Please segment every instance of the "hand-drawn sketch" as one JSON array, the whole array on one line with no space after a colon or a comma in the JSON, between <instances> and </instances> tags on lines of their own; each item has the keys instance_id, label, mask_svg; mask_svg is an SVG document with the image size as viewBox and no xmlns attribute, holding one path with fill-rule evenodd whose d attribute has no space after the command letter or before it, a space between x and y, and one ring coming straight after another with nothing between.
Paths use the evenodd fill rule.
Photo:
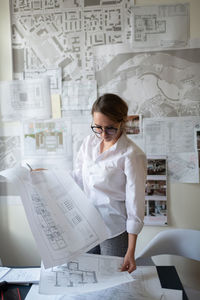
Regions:
<instances>
[{"instance_id":1,"label":"hand-drawn sketch","mask_svg":"<svg viewBox=\"0 0 200 300\"><path fill-rule=\"evenodd\" d=\"M131 114L140 114L144 117L165 117L188 116L200 116L200 90L199 86L200 76L199 70L200 68L200 48L191 48L160 50L160 49L152 51L148 50L134 50L128 46L118 45L106 45L102 46L98 46L94 48L96 76L99 95L108 92L115 93L122 97L128 103Z\"/></svg>"},{"instance_id":2,"label":"hand-drawn sketch","mask_svg":"<svg viewBox=\"0 0 200 300\"><path fill-rule=\"evenodd\" d=\"M87 1L81 0L63 1L59 0L55 1L46 0L32 1L25 1L11 0L12 37L13 57L14 73L25 72L32 69L51 68L61 67L63 71L63 79L66 81L88 79L94 79L93 60L93 55L92 46L101 45L111 43L122 43L130 41L131 37L131 0L103 1L104 0L94 1Z\"/></svg>"},{"instance_id":3,"label":"hand-drawn sketch","mask_svg":"<svg viewBox=\"0 0 200 300\"><path fill-rule=\"evenodd\" d=\"M41 267L41 276L39 290L41 294L58 294L77 295L84 294L89 292L98 291L124 283L133 281L133 277L127 272L120 272L120 268L123 262L123 258L119 257L98 255L90 254L83 254L70 261L66 264L48 269L44 269L43 264Z\"/></svg>"},{"instance_id":4,"label":"hand-drawn sketch","mask_svg":"<svg viewBox=\"0 0 200 300\"><path fill-rule=\"evenodd\" d=\"M187 45L188 40L189 36L189 5L184 3L176 4L166 5L137 6L133 7L133 46L136 47L172 47L179 47ZM176 30L173 29L176 28Z\"/></svg>"},{"instance_id":5,"label":"hand-drawn sketch","mask_svg":"<svg viewBox=\"0 0 200 300\"><path fill-rule=\"evenodd\" d=\"M134 299L141 300L161 300L163 293L158 276L157 272L155 267L151 267L147 266L143 267L139 266L137 268L131 275L133 277L134 281L126 283L120 284L114 287L108 288L98 291L91 292L73 296L66 295L47 295L39 294L38 285L32 285L31 289L26 297L26 300L30 300L34 299L41 300L45 299L58 300L103 300L101 299L108 300L114 299L117 300L136 300Z\"/></svg>"}]
</instances>

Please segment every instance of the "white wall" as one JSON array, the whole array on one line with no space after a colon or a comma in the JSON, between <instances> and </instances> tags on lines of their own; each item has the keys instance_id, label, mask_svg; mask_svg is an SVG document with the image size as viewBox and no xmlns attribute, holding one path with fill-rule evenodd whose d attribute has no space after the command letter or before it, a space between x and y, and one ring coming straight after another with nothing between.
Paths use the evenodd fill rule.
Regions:
<instances>
[{"instance_id":1,"label":"white wall","mask_svg":"<svg viewBox=\"0 0 200 300\"><path fill-rule=\"evenodd\" d=\"M11 198L10 203L6 203L4 199L0 199L0 256L4 264L11 265L40 265L40 259L32 235L22 206L20 200L14 200ZM169 212L169 227L145 227L139 237L136 252L138 253L157 232L170 228L187 228L200 230L200 184L170 184L168 193L169 197L168 214ZM0 80L7 80L12 78L12 63L11 56L10 33L9 6L8 0L0 0ZM180 257L173 257L163 256L155 261L161 265L168 264L175 265L183 283L196 288L200 288L200 264ZM190 0L191 28L191 38L200 38L200 20L199 16L200 8L200 0ZM136 5L174 3L174 1L154 0L138 0L134 2ZM175 1L179 3L184 1ZM192 248L192 245L187 246Z\"/></svg>"}]
</instances>

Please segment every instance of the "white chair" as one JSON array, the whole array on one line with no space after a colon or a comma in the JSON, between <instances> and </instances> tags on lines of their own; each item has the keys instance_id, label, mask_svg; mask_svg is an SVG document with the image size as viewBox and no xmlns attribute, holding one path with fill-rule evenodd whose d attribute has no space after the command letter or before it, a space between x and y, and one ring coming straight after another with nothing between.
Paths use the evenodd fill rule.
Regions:
<instances>
[{"instance_id":1,"label":"white chair","mask_svg":"<svg viewBox=\"0 0 200 300\"><path fill-rule=\"evenodd\" d=\"M186 229L171 229L167 230L164 230L160 232L153 238L136 258L136 265L155 265L151 257L164 254L171 255L176 255L184 257L198 261L200 261L200 231L196 230ZM189 299L190 300L200 299L200 292L192 289L187 289L185 286L184 288Z\"/></svg>"}]
</instances>

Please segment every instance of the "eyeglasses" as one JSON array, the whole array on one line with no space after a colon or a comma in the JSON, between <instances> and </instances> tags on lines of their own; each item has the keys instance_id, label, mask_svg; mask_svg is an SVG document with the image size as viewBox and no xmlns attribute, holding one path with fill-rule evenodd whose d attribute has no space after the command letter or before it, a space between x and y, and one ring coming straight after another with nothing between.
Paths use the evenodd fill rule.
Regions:
<instances>
[{"instance_id":1,"label":"eyeglasses","mask_svg":"<svg viewBox=\"0 0 200 300\"><path fill-rule=\"evenodd\" d=\"M104 127L104 128L101 126L91 126L91 128L94 133L99 135L103 133L104 132L108 135L115 135L117 132L119 128L111 127Z\"/></svg>"}]
</instances>

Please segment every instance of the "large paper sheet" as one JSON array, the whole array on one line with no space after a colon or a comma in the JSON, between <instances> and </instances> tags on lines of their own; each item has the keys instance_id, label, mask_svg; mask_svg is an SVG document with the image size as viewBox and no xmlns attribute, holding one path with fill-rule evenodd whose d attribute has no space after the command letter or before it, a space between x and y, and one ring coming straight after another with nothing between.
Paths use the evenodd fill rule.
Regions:
<instances>
[{"instance_id":1,"label":"large paper sheet","mask_svg":"<svg viewBox=\"0 0 200 300\"><path fill-rule=\"evenodd\" d=\"M89 201L70 175L64 170L58 170L34 172L30 172L26 169L20 166L0 172L0 175L6 178L14 184L18 190L22 200L28 220L40 254L46 268L62 264L87 251L103 241L108 237L107 229L100 215L96 209Z\"/></svg>"},{"instance_id":2,"label":"large paper sheet","mask_svg":"<svg viewBox=\"0 0 200 300\"><path fill-rule=\"evenodd\" d=\"M119 284L133 281L132 276L127 272L120 272L120 269L123 263L123 258L118 257L106 256L89 254L85 254L71 261L64 265L45 270L42 265L41 270L39 293L44 294L58 294L77 295L100 290L118 285Z\"/></svg>"},{"instance_id":3,"label":"large paper sheet","mask_svg":"<svg viewBox=\"0 0 200 300\"><path fill-rule=\"evenodd\" d=\"M142 48L147 47L178 47L187 45L188 40L189 36L189 26L190 22L189 17L189 5L184 3L165 5L137 6L133 7L133 46Z\"/></svg>"},{"instance_id":4,"label":"large paper sheet","mask_svg":"<svg viewBox=\"0 0 200 300\"><path fill-rule=\"evenodd\" d=\"M163 294L163 290L161 287L157 272L155 267L138 267L136 271L135 271L130 275L133 277L134 281L127 283L121 284L117 286L99 291L87 293L85 294L73 296L65 295L45 295L39 294L38 285L32 285L32 286L25 300L30 300L34 299L41 300L92 300L109 300L113 299L118 300L160 300Z\"/></svg>"},{"instance_id":5,"label":"large paper sheet","mask_svg":"<svg viewBox=\"0 0 200 300\"><path fill-rule=\"evenodd\" d=\"M196 48L170 49L163 50L159 48L154 50L144 49L134 49L125 45L105 45L94 47L95 64L98 92L100 95L108 92L115 93L122 97L129 104L129 114L140 114L144 117L161 117L196 116L200 116L200 92L199 88L200 74L200 64L199 59L200 51L200 47Z\"/></svg>"},{"instance_id":6,"label":"large paper sheet","mask_svg":"<svg viewBox=\"0 0 200 300\"><path fill-rule=\"evenodd\" d=\"M92 47L100 44L121 43L130 41L131 37L131 7L132 1L128 0L118 1L86 1L82 0L76 1L64 1L60 0L54 1L34 1L33 2L23 0L19 2L11 0L11 20L13 31L12 39L14 68L14 73L20 70L24 71L34 69L58 67L62 67L64 81L76 80L80 80L84 79L89 80L94 79L93 58Z\"/></svg>"},{"instance_id":7,"label":"large paper sheet","mask_svg":"<svg viewBox=\"0 0 200 300\"><path fill-rule=\"evenodd\" d=\"M8 272L2 277L1 276L0 281L5 281L9 283L39 283L40 277L40 268L10 268Z\"/></svg>"},{"instance_id":8,"label":"large paper sheet","mask_svg":"<svg viewBox=\"0 0 200 300\"><path fill-rule=\"evenodd\" d=\"M34 118L37 119L47 119L51 117L51 104L50 91L49 78L45 77L41 79L26 80L4 81L0 82L0 103L2 119L4 121L8 121L28 119Z\"/></svg>"}]
</instances>

